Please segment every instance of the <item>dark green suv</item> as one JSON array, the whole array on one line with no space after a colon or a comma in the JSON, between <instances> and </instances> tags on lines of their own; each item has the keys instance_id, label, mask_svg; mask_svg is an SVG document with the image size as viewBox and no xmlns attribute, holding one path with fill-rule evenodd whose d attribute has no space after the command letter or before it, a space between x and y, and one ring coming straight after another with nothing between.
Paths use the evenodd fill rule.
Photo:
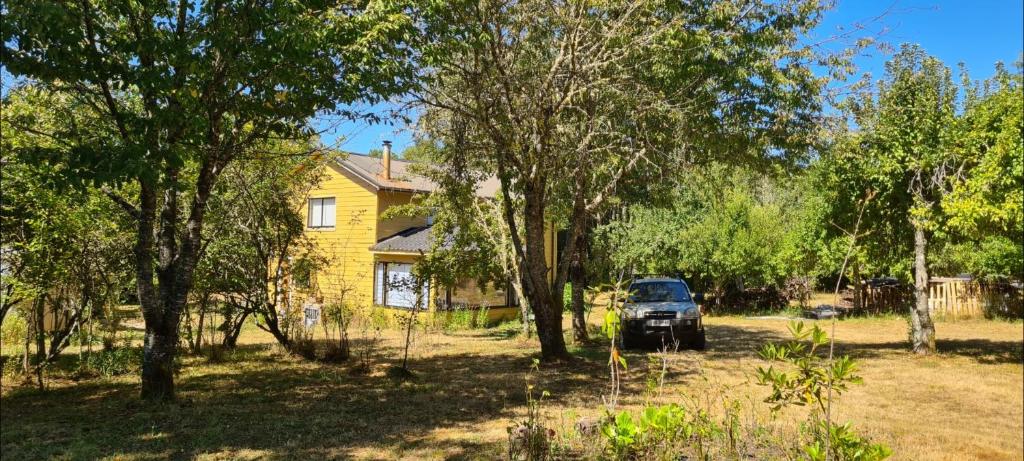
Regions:
<instances>
[{"instance_id":1,"label":"dark green suv","mask_svg":"<svg viewBox=\"0 0 1024 461\"><path fill-rule=\"evenodd\" d=\"M681 346L704 351L706 343L705 331L700 310L686 283L682 280L677 278L657 277L636 279L629 287L629 294L622 311L622 344L624 349L632 348L643 342L649 343L664 344L670 347Z\"/></svg>"}]
</instances>

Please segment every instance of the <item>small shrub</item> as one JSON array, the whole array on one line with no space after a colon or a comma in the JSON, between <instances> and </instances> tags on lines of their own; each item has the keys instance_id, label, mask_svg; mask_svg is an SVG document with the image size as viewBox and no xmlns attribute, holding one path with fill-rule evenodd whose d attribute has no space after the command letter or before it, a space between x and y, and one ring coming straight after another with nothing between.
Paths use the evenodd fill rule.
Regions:
<instances>
[{"instance_id":1,"label":"small shrub","mask_svg":"<svg viewBox=\"0 0 1024 461\"><path fill-rule=\"evenodd\" d=\"M323 361L331 363L341 363L347 361L350 357L350 350L347 344L342 344L336 341L330 341L328 343L323 356Z\"/></svg>"},{"instance_id":2,"label":"small shrub","mask_svg":"<svg viewBox=\"0 0 1024 461\"><path fill-rule=\"evenodd\" d=\"M368 321L370 326L377 329L387 329L391 327L395 324L395 319L391 311L384 308L374 307L370 309Z\"/></svg>"},{"instance_id":3,"label":"small shrub","mask_svg":"<svg viewBox=\"0 0 1024 461\"><path fill-rule=\"evenodd\" d=\"M94 352L86 357L80 365L78 372L79 376L97 375L107 378L123 375L138 373L141 368L142 356L142 348L132 347L119 347L111 349Z\"/></svg>"},{"instance_id":4,"label":"small shrub","mask_svg":"<svg viewBox=\"0 0 1024 461\"><path fill-rule=\"evenodd\" d=\"M693 425L687 421L685 409L677 404L670 404L659 406L646 406L636 421L628 411L621 411L602 426L601 431L607 443L608 450L615 459L674 459L681 448L678 443L688 441L693 433Z\"/></svg>"},{"instance_id":5,"label":"small shrub","mask_svg":"<svg viewBox=\"0 0 1024 461\"><path fill-rule=\"evenodd\" d=\"M548 391L541 391L540 396L535 396L534 386L531 382L532 374L539 370L539 360L534 359L530 371L525 378L527 395L527 418L521 421L515 421L507 427L508 437L508 460L514 460L535 461L548 459L551 451L551 439L554 435L554 431L543 425L540 410L543 399L549 396Z\"/></svg>"},{"instance_id":6,"label":"small shrub","mask_svg":"<svg viewBox=\"0 0 1024 461\"><path fill-rule=\"evenodd\" d=\"M2 361L2 378L5 380L9 378L17 378L22 376L24 372L23 363L20 356L16 355L6 356L8 355L0 356L0 361Z\"/></svg>"},{"instance_id":7,"label":"small shrub","mask_svg":"<svg viewBox=\"0 0 1024 461\"><path fill-rule=\"evenodd\" d=\"M837 398L848 389L848 384L861 382L861 378L856 375L856 364L848 355L831 359L816 352L819 348L830 343L827 334L817 325L805 330L803 322L793 322L789 328L793 339L783 344L765 344L759 352L762 358L772 364L768 368L758 367L758 384L771 387L771 394L765 401L773 405L773 411L792 405L811 407L808 423L804 425L805 441L803 447L804 454L814 461L828 459L839 461L879 461L891 456L891 452L888 448L857 436L849 424L834 424L828 420L831 399ZM777 371L773 364L778 364L785 368Z\"/></svg>"},{"instance_id":8,"label":"small shrub","mask_svg":"<svg viewBox=\"0 0 1024 461\"><path fill-rule=\"evenodd\" d=\"M203 352L207 360L211 363L221 363L226 361L227 357L227 349L223 345L219 344L212 344L203 349Z\"/></svg>"},{"instance_id":9,"label":"small shrub","mask_svg":"<svg viewBox=\"0 0 1024 461\"><path fill-rule=\"evenodd\" d=\"M484 306L476 310L473 325L472 323L472 328L477 329L482 329L487 327L489 322L489 307Z\"/></svg>"},{"instance_id":10,"label":"small shrub","mask_svg":"<svg viewBox=\"0 0 1024 461\"><path fill-rule=\"evenodd\" d=\"M292 339L288 349L290 353L297 355L307 360L317 360L317 349L316 344L311 335L303 329L299 329Z\"/></svg>"},{"instance_id":11,"label":"small shrub","mask_svg":"<svg viewBox=\"0 0 1024 461\"><path fill-rule=\"evenodd\" d=\"M486 307L475 308L465 307L460 307L449 311L439 312L434 316L433 325L435 329L448 333L458 331L487 328L489 321L489 309Z\"/></svg>"},{"instance_id":12,"label":"small shrub","mask_svg":"<svg viewBox=\"0 0 1024 461\"><path fill-rule=\"evenodd\" d=\"M24 341L28 330L28 324L26 320L18 310L12 308L7 314L3 322L2 329L0 329L0 340L4 345L19 344Z\"/></svg>"},{"instance_id":13,"label":"small shrub","mask_svg":"<svg viewBox=\"0 0 1024 461\"><path fill-rule=\"evenodd\" d=\"M811 427L809 438L813 441L804 446L803 451L809 461L825 461L826 459L856 461L879 461L891 457L892 451L884 445L872 443L868 440L857 435L849 423L826 425L824 421L817 421ZM832 456L826 457L826 447L823 441L829 437Z\"/></svg>"}]
</instances>

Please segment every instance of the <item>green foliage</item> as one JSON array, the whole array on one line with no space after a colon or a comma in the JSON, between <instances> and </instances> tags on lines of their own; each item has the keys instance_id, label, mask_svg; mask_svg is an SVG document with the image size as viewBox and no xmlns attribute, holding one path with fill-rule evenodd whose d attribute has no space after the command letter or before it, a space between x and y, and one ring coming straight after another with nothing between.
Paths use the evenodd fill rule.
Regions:
<instances>
[{"instance_id":1,"label":"green foliage","mask_svg":"<svg viewBox=\"0 0 1024 461\"><path fill-rule=\"evenodd\" d=\"M833 424L827 428L823 421L818 421L812 430L814 441L803 448L807 461L825 461L830 459L838 461L878 461L886 459L892 455L892 450L882 444L872 443L867 439L857 435L850 424ZM826 431L829 437L832 456L826 455L826 448L824 442Z\"/></svg>"},{"instance_id":2,"label":"green foliage","mask_svg":"<svg viewBox=\"0 0 1024 461\"><path fill-rule=\"evenodd\" d=\"M24 342L29 328L25 315L14 309L6 315L0 328L0 341L6 346L13 344L19 344Z\"/></svg>"},{"instance_id":3,"label":"green foliage","mask_svg":"<svg viewBox=\"0 0 1024 461\"><path fill-rule=\"evenodd\" d=\"M1024 233L1024 97L1022 91L1021 63L1017 62L1017 72L1010 72L1001 64L997 65L996 75L983 84L983 92L979 94L968 87L967 107L958 124L957 151L968 167L966 180L954 182L952 194L943 203L944 211L950 216L949 224L967 236L980 230L1018 238Z\"/></svg>"},{"instance_id":4,"label":"green foliage","mask_svg":"<svg viewBox=\"0 0 1024 461\"><path fill-rule=\"evenodd\" d=\"M123 375L136 373L141 369L142 355L142 348L125 346L111 349L106 349L88 354L80 365L79 373L91 374L94 373L106 378Z\"/></svg>"},{"instance_id":5,"label":"green foliage","mask_svg":"<svg viewBox=\"0 0 1024 461\"><path fill-rule=\"evenodd\" d=\"M408 71L405 60L394 59L409 31L410 19L386 2L372 2L356 9L337 4L320 7L304 4L229 2L205 3L190 8L186 2L160 1L140 5L3 2L3 61L9 73L34 79L50 87L72 91L76 101L97 109L91 123L54 127L53 138L67 140L73 148L59 157L69 168L68 180L122 184L136 178L165 177L167 166L183 166L193 159L213 154L211 143L234 150L272 135L287 137L304 136L309 118L318 111L333 110L336 105L363 100L377 101L379 97L400 91L407 82L401 74ZM96 134L117 134L104 139Z\"/></svg>"},{"instance_id":6,"label":"green foliage","mask_svg":"<svg viewBox=\"0 0 1024 461\"><path fill-rule=\"evenodd\" d=\"M799 248L807 227L801 195L785 185L794 178L760 174L748 169L728 167L724 164L715 164L704 168L687 170L683 177L670 207L632 206L624 216L596 229L598 252L607 256L615 267L633 268L637 273L684 274L687 279L718 290L731 286L761 286L778 284L788 276L806 273L805 249Z\"/></svg>"},{"instance_id":7,"label":"green foliage","mask_svg":"<svg viewBox=\"0 0 1024 461\"><path fill-rule=\"evenodd\" d=\"M406 148L401 152L400 157L404 160L419 164L424 164L426 165L434 163L441 148L436 142L426 139L416 139L414 143Z\"/></svg>"},{"instance_id":8,"label":"green foliage","mask_svg":"<svg viewBox=\"0 0 1024 461\"><path fill-rule=\"evenodd\" d=\"M468 308L462 309L455 309L448 311L439 311L434 314L434 327L447 333L464 330L481 329L488 327L489 311L488 307L482 307L473 309Z\"/></svg>"},{"instance_id":9,"label":"green foliage","mask_svg":"<svg viewBox=\"0 0 1024 461\"><path fill-rule=\"evenodd\" d=\"M761 358L770 363L783 365L789 369L778 370L773 366L757 368L758 384L771 387L771 392L764 402L771 404L774 412L788 405L811 406L809 426L804 427L810 441L804 445L804 453L810 460L881 460L891 455L891 451L883 445L873 443L857 435L848 423L840 425L829 422L832 400L837 398L848 389L849 384L861 383L862 379L856 375L857 364L848 356L833 358L822 355L819 349L831 344L826 333L816 324L808 330L802 322L792 322L789 327L792 339L784 344L765 344L760 351Z\"/></svg>"},{"instance_id":10,"label":"green foliage","mask_svg":"<svg viewBox=\"0 0 1024 461\"><path fill-rule=\"evenodd\" d=\"M766 368L759 366L757 370L758 384L772 387L772 393L766 400L776 410L788 405L812 405L824 412L829 402L828 388L836 398L847 390L849 384L862 382L856 374L856 363L846 355L832 360L820 354L819 347L830 345L826 332L816 324L808 330L803 322L792 322L789 327L792 339L784 344L765 344L759 352L762 359L770 363L786 364L793 371L777 370L773 365Z\"/></svg>"},{"instance_id":11,"label":"green foliage","mask_svg":"<svg viewBox=\"0 0 1024 461\"><path fill-rule=\"evenodd\" d=\"M686 419L686 411L676 403L666 405L645 407L640 414L639 420L635 421L632 415L627 411L622 411L607 420L601 429L611 455L616 459L630 458L641 459L660 459L665 458L666 453L659 453L659 449L663 449L667 446L674 446L677 441L689 439L693 433L693 425Z\"/></svg>"}]
</instances>

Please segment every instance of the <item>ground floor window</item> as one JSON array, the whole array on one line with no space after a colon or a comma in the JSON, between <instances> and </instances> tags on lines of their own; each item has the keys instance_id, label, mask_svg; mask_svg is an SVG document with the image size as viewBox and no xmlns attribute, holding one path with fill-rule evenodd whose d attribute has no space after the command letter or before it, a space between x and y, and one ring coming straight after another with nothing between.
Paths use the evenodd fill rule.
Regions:
<instances>
[{"instance_id":1,"label":"ground floor window","mask_svg":"<svg viewBox=\"0 0 1024 461\"><path fill-rule=\"evenodd\" d=\"M441 303L445 309L473 309L483 307L515 307L519 305L519 301L510 283L498 283L481 286L473 279L464 279L455 286L448 288L445 292Z\"/></svg>"},{"instance_id":2,"label":"ground floor window","mask_svg":"<svg viewBox=\"0 0 1024 461\"><path fill-rule=\"evenodd\" d=\"M374 280L374 303L380 305L391 307L412 308L416 306L417 300L416 290L418 283L412 271L412 265L405 263L377 262ZM424 282L422 288L422 308L426 308L429 297L429 282Z\"/></svg>"}]
</instances>

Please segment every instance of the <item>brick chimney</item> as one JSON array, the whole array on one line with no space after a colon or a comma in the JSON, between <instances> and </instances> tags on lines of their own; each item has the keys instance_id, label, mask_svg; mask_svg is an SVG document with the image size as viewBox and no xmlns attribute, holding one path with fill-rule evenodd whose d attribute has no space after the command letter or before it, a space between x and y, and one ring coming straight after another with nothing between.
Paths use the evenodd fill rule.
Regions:
<instances>
[{"instance_id":1,"label":"brick chimney","mask_svg":"<svg viewBox=\"0 0 1024 461\"><path fill-rule=\"evenodd\" d=\"M391 141L385 140L383 143L383 151L382 161L383 169L382 174L384 179L389 180L391 179Z\"/></svg>"}]
</instances>

